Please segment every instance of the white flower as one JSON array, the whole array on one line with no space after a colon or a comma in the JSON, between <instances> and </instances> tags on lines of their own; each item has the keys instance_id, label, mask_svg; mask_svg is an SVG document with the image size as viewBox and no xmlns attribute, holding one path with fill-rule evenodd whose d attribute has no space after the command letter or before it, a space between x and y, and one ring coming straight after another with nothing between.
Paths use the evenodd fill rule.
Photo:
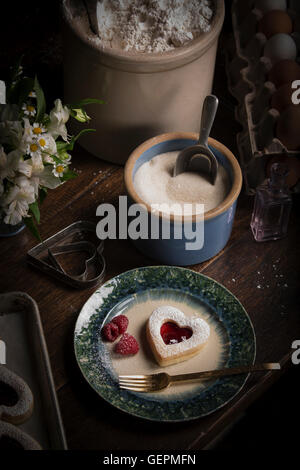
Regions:
<instances>
[{"instance_id":1,"label":"white flower","mask_svg":"<svg viewBox=\"0 0 300 470\"><path fill-rule=\"evenodd\" d=\"M50 189L54 189L59 186L61 182L53 173L53 167L51 164L44 167L43 162L33 158L20 162L18 167L18 171L27 177L30 184L34 187L35 193L37 196L39 186L43 186Z\"/></svg>"},{"instance_id":2,"label":"white flower","mask_svg":"<svg viewBox=\"0 0 300 470\"><path fill-rule=\"evenodd\" d=\"M54 165L54 168L52 172L53 172L54 176L58 178L63 176L63 174L67 167L66 165L62 163L59 163Z\"/></svg>"},{"instance_id":3,"label":"white flower","mask_svg":"<svg viewBox=\"0 0 300 470\"><path fill-rule=\"evenodd\" d=\"M22 221L22 218L27 216L29 207L27 202L23 199L19 200L13 201L5 211L6 215L4 218L4 223L12 225L16 225Z\"/></svg>"},{"instance_id":4,"label":"white flower","mask_svg":"<svg viewBox=\"0 0 300 470\"><path fill-rule=\"evenodd\" d=\"M35 123L34 123L30 129L31 137L38 137L42 134L46 132L46 129L41 125L43 124Z\"/></svg>"},{"instance_id":5,"label":"white flower","mask_svg":"<svg viewBox=\"0 0 300 470\"><path fill-rule=\"evenodd\" d=\"M7 154L5 152L2 146L0 144L0 179L3 180L6 178L10 180L14 178L15 177L15 173L17 170L19 162L22 156L22 154L17 150L12 151Z\"/></svg>"},{"instance_id":6,"label":"white flower","mask_svg":"<svg viewBox=\"0 0 300 470\"><path fill-rule=\"evenodd\" d=\"M40 135L36 140L39 146L40 150L44 153L50 154L51 155L56 154L57 150L56 143L53 137L49 133L45 133L45 134Z\"/></svg>"},{"instance_id":7,"label":"white flower","mask_svg":"<svg viewBox=\"0 0 300 470\"><path fill-rule=\"evenodd\" d=\"M35 199L34 200L33 192L34 194L32 186L29 180L24 176L20 176L15 179L16 186L17 185L23 191L24 195L28 195L28 201L29 203L33 203ZM29 196L30 194L30 198Z\"/></svg>"},{"instance_id":8,"label":"white flower","mask_svg":"<svg viewBox=\"0 0 300 470\"><path fill-rule=\"evenodd\" d=\"M26 161L22 160L19 162L18 168L18 172L22 173L24 175L28 178L39 175L43 172L44 168L43 164L42 159L37 158L33 157L33 158L25 160Z\"/></svg>"},{"instance_id":9,"label":"white flower","mask_svg":"<svg viewBox=\"0 0 300 470\"><path fill-rule=\"evenodd\" d=\"M30 159L25 161L23 160L20 161L17 168L18 172L23 174L24 175L28 178L30 178L32 173L32 165L28 162L32 162L32 159Z\"/></svg>"},{"instance_id":10,"label":"white flower","mask_svg":"<svg viewBox=\"0 0 300 470\"><path fill-rule=\"evenodd\" d=\"M27 144L26 153L30 155L32 157L41 158L41 149L37 141L34 140Z\"/></svg>"},{"instance_id":11,"label":"white flower","mask_svg":"<svg viewBox=\"0 0 300 470\"><path fill-rule=\"evenodd\" d=\"M3 221L7 224L15 225L21 222L23 218L28 216L29 205L35 201L35 195L33 186L31 185L26 177L20 177L16 179L16 184L10 188L8 192L2 199L2 204L5 208L4 209L6 215Z\"/></svg>"},{"instance_id":12,"label":"white flower","mask_svg":"<svg viewBox=\"0 0 300 470\"><path fill-rule=\"evenodd\" d=\"M19 149L24 153L26 153L27 152L28 144L32 139L32 126L31 126L28 118L23 118L24 127L23 132L22 138L19 145Z\"/></svg>"},{"instance_id":13,"label":"white flower","mask_svg":"<svg viewBox=\"0 0 300 470\"><path fill-rule=\"evenodd\" d=\"M44 153L43 154L42 156L43 162L44 163L54 164L54 161L52 156L48 154Z\"/></svg>"},{"instance_id":14,"label":"white flower","mask_svg":"<svg viewBox=\"0 0 300 470\"><path fill-rule=\"evenodd\" d=\"M53 173L53 167L49 165L45 167L43 171L39 176L40 181L40 185L50 189L54 189L61 185L62 183L59 178L56 177Z\"/></svg>"},{"instance_id":15,"label":"white flower","mask_svg":"<svg viewBox=\"0 0 300 470\"><path fill-rule=\"evenodd\" d=\"M61 136L65 142L68 140L67 135L67 130L65 124L68 120L70 115L70 112L67 106L63 106L60 99L56 99L55 102L55 107L51 111L49 116L50 122L47 127L48 127L48 131L53 137L55 140L59 136Z\"/></svg>"},{"instance_id":16,"label":"white flower","mask_svg":"<svg viewBox=\"0 0 300 470\"><path fill-rule=\"evenodd\" d=\"M34 116L36 114L36 110L34 106L33 105L24 103L22 106L22 109L25 115L30 116Z\"/></svg>"},{"instance_id":17,"label":"white flower","mask_svg":"<svg viewBox=\"0 0 300 470\"><path fill-rule=\"evenodd\" d=\"M31 138L32 131L32 127L30 123L29 119L24 117L23 120L24 124L24 128L23 137L28 140Z\"/></svg>"},{"instance_id":18,"label":"white flower","mask_svg":"<svg viewBox=\"0 0 300 470\"><path fill-rule=\"evenodd\" d=\"M28 96L31 98L36 98L36 92L35 91L31 91Z\"/></svg>"},{"instance_id":19,"label":"white flower","mask_svg":"<svg viewBox=\"0 0 300 470\"><path fill-rule=\"evenodd\" d=\"M27 177L29 182L32 186L34 189L34 193L37 198L38 195L39 188L40 182L39 177L42 173L44 171L44 167L42 163L36 162L32 159L28 159L28 160L20 162L18 168L19 173L21 173Z\"/></svg>"},{"instance_id":20,"label":"white flower","mask_svg":"<svg viewBox=\"0 0 300 470\"><path fill-rule=\"evenodd\" d=\"M24 129L23 138L20 145L20 150L21 150L31 156L41 156L41 153L56 154L57 150L56 143L54 139L50 134L46 132L46 129L42 127L42 125L35 123L31 127L29 120L26 118L24 118ZM47 156L44 161L48 161Z\"/></svg>"}]
</instances>

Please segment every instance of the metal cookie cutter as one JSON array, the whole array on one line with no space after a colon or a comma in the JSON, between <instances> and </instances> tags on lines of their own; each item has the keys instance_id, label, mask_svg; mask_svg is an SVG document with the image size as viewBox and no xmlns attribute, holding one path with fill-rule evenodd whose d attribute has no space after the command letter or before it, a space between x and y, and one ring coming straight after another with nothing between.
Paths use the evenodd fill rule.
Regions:
<instances>
[{"instance_id":1,"label":"metal cookie cutter","mask_svg":"<svg viewBox=\"0 0 300 470\"><path fill-rule=\"evenodd\" d=\"M95 225L89 222L81 221L69 226L28 251L27 255L27 259L30 264L50 275L75 288L85 288L95 286L103 282L105 274L106 264L103 254L104 245L103 241L99 242L96 236ZM67 272L58 259L59 255L67 254L85 253L89 256L85 260L85 268L82 273L74 275Z\"/></svg>"}]
</instances>

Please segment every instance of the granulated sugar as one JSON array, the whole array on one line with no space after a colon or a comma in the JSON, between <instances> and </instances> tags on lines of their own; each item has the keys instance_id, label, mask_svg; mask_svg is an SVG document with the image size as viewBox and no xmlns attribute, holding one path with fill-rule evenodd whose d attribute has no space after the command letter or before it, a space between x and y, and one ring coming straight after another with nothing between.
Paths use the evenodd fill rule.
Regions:
<instances>
[{"instance_id":1,"label":"granulated sugar","mask_svg":"<svg viewBox=\"0 0 300 470\"><path fill-rule=\"evenodd\" d=\"M137 193L144 202L150 205L165 205L160 211L168 213L191 215L199 213L196 204L204 204L204 211L206 212L216 207L224 201L230 189L230 184L228 174L223 166L219 164L216 181L214 185L204 176L199 173L193 172L185 172L173 178L173 172L179 151L173 151L162 154L156 156L149 161L144 163L137 171L134 178L134 186Z\"/></svg>"},{"instance_id":2,"label":"granulated sugar","mask_svg":"<svg viewBox=\"0 0 300 470\"><path fill-rule=\"evenodd\" d=\"M99 39L104 47L120 48L126 51L157 53L168 51L183 45L204 33L209 32L213 14L213 0L102 0L97 2L97 17L99 33Z\"/></svg>"}]
</instances>

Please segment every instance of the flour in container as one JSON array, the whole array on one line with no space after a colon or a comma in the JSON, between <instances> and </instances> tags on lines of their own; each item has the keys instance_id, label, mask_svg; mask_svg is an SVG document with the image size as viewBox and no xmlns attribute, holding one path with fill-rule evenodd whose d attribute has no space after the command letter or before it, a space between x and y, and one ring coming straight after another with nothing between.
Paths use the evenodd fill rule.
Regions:
<instances>
[{"instance_id":1,"label":"flour in container","mask_svg":"<svg viewBox=\"0 0 300 470\"><path fill-rule=\"evenodd\" d=\"M144 53L162 53L184 45L202 34L210 31L214 10L214 0L99 0L97 4L98 35L100 42L103 46Z\"/></svg>"}]
</instances>

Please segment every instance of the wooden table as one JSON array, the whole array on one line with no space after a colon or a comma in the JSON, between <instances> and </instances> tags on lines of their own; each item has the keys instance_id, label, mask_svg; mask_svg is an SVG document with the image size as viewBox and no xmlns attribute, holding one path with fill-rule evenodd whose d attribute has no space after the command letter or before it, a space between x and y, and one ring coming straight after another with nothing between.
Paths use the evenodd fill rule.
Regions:
<instances>
[{"instance_id":1,"label":"wooden table","mask_svg":"<svg viewBox=\"0 0 300 470\"><path fill-rule=\"evenodd\" d=\"M76 320L82 306L92 293L93 289L77 291L60 284L30 267L26 262L26 252L37 243L26 229L14 238L0 240L1 280L1 291L25 291L38 302L48 347L68 442L70 449L183 450L201 449L210 443L218 434L267 389L280 374L257 374L249 379L241 392L227 406L205 418L182 424L156 424L131 417L115 409L101 399L92 391L79 372L73 353L73 333ZM225 249L214 258L191 269L211 277L224 285L233 292L246 308L255 328L257 343L257 362L270 361L280 361L283 373L291 364L290 358L292 341L300 338L300 319L297 307L300 229L297 220L297 209L294 205L289 227L288 237L280 241L259 244L254 241L249 226L253 202L252 197L240 196L232 235ZM117 203L118 196L124 193L123 168L98 160L78 147L74 155L74 166L79 172L79 177L50 193L42 208L41 233L44 239L73 222L81 219L95 221L96 207L102 202ZM236 152L235 139L239 127L234 120L234 102L226 88L223 54L218 55L214 91L220 99L220 106L212 135ZM108 241L104 249L107 262L107 279L129 269L157 263L139 254L129 241Z\"/></svg>"}]
</instances>

